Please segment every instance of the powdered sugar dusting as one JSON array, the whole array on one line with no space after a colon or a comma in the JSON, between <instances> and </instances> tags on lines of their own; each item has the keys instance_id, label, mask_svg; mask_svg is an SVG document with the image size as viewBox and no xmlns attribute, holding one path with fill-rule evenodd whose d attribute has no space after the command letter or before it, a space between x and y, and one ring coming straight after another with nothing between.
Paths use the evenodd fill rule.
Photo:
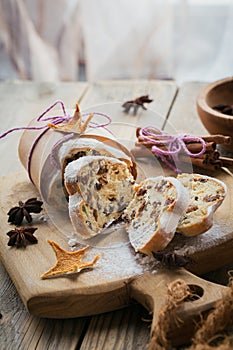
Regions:
<instances>
[{"instance_id":1,"label":"powdered sugar dusting","mask_svg":"<svg viewBox=\"0 0 233 350\"><path fill-rule=\"evenodd\" d=\"M81 137L69 140L64 142L61 146L58 152L58 156L60 163L62 163L64 159L68 155L71 150L75 149L86 150L86 151L91 149L103 153L103 152L107 153L108 156L120 159L126 159L131 160L130 156L125 152L121 149L123 148L121 146L120 148L116 142L115 147L114 147L109 144L109 139L103 139L100 141L97 139L93 138L94 135L90 135L90 137ZM112 137L111 138L112 143L114 141ZM109 133L107 136L109 137Z\"/></svg>"},{"instance_id":2,"label":"powdered sugar dusting","mask_svg":"<svg viewBox=\"0 0 233 350\"><path fill-rule=\"evenodd\" d=\"M218 221L214 223L214 226L206 232L202 234L192 237L185 237L181 235L177 234L174 239L169 245L167 250L174 250L178 254L183 255L190 256L197 253L205 251L220 245L230 240L231 237L233 241L233 231L232 227L225 222Z\"/></svg>"},{"instance_id":3,"label":"powdered sugar dusting","mask_svg":"<svg viewBox=\"0 0 233 350\"><path fill-rule=\"evenodd\" d=\"M139 253L135 253L129 242L124 244L119 247L107 248L99 248L91 247L87 255L87 259L92 259L95 255L99 255L99 259L95 267L93 272L96 280L101 279L111 280L130 277L141 274L148 271L156 274L158 262L152 257L147 256ZM80 249L80 245L79 240L75 234L68 241L69 246L74 250Z\"/></svg>"},{"instance_id":4,"label":"powdered sugar dusting","mask_svg":"<svg viewBox=\"0 0 233 350\"><path fill-rule=\"evenodd\" d=\"M107 157L103 156L85 156L71 162L66 166L65 171L64 177L66 182L72 182L77 181L77 177L79 173L82 169L83 167L88 165L92 162L97 164L98 166L98 162L104 160L107 162L114 164L121 164L125 167L125 163L121 161L116 158Z\"/></svg>"}]
</instances>

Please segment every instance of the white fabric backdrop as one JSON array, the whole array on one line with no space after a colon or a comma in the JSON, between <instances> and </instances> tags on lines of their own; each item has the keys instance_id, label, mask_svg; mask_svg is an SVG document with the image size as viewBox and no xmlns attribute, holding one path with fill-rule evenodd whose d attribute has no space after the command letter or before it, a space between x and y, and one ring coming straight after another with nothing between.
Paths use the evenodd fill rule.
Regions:
<instances>
[{"instance_id":1,"label":"white fabric backdrop","mask_svg":"<svg viewBox=\"0 0 233 350\"><path fill-rule=\"evenodd\" d=\"M202 80L209 81L233 75L233 48L231 43L233 35L233 1L218 0L201 1L193 0L64 0L0 0L0 79L9 79L14 78L52 81L61 80L78 80L80 76L78 69L81 62L85 61L87 80L123 78L172 78L181 82L187 80Z\"/></svg>"}]
</instances>

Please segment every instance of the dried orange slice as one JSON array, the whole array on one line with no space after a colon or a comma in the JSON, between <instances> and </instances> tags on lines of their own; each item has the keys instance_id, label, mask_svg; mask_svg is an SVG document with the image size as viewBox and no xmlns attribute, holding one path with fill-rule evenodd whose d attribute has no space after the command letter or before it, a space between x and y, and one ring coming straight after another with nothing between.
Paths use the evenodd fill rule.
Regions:
<instances>
[{"instance_id":1,"label":"dried orange slice","mask_svg":"<svg viewBox=\"0 0 233 350\"><path fill-rule=\"evenodd\" d=\"M75 132L79 134L81 134L85 132L90 122L94 115L95 114L90 114L84 122L82 121L82 117L79 106L80 105L76 104L76 108L73 116L70 120L70 121L56 125L56 124L49 123L48 126L49 127L54 129L58 131L65 132Z\"/></svg>"},{"instance_id":2,"label":"dried orange slice","mask_svg":"<svg viewBox=\"0 0 233 350\"><path fill-rule=\"evenodd\" d=\"M54 251L57 259L57 263L50 269L42 275L41 274L41 279L45 279L61 275L65 275L73 273L77 273L84 269L88 268L92 268L98 259L99 258L98 254L91 262L83 262L82 259L86 251L89 247L87 246L77 251L73 252L69 252L61 248L56 242L48 240L49 245L50 244Z\"/></svg>"}]
</instances>

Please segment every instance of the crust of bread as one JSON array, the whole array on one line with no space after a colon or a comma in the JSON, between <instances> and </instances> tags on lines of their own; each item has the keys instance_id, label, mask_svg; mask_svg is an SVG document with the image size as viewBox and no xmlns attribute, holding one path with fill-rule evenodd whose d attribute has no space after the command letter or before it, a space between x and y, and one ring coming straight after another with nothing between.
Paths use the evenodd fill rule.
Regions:
<instances>
[{"instance_id":1,"label":"crust of bread","mask_svg":"<svg viewBox=\"0 0 233 350\"><path fill-rule=\"evenodd\" d=\"M83 239L87 239L95 235L94 231L90 230L87 225L86 225L83 217L81 214L81 209L83 204L85 204L81 196L80 197L77 193L69 197L69 215L73 226L75 230Z\"/></svg>"},{"instance_id":2,"label":"crust of bread","mask_svg":"<svg viewBox=\"0 0 233 350\"><path fill-rule=\"evenodd\" d=\"M148 182L159 183L162 179L171 183L174 188L175 194L175 198L173 202L169 205L166 208L161 214L155 223L155 229L151 226L149 233L149 238L143 231L143 227L141 228L140 237L141 242L142 243L138 244L138 236L137 238L138 231L133 227L132 223L129 223L127 230L129 234L130 241L135 250L143 253L149 255L153 252L159 251L164 249L169 243L175 235L177 225L181 217L186 210L188 206L189 202L189 196L187 191L177 179L170 177L161 177L151 178L144 181L136 188L137 192L142 186ZM136 219L140 221L140 217Z\"/></svg>"},{"instance_id":3,"label":"crust of bread","mask_svg":"<svg viewBox=\"0 0 233 350\"><path fill-rule=\"evenodd\" d=\"M205 232L213 226L213 219L214 213L217 209L222 203L225 197L227 192L227 188L225 184L221 181L217 179L205 175L195 174L182 174L177 176L177 178L180 182L183 179L198 179L207 180L207 182L203 182L203 195L207 195L207 188L208 180L215 184L218 189L219 198L214 201L209 203L203 202L203 208L200 214L192 221L186 224L185 223L182 217L177 227L177 232L181 233L186 236L193 236L201 234ZM195 191L193 195L190 191L190 201L192 201L192 198L195 193ZM215 195L215 193L212 194Z\"/></svg>"},{"instance_id":4,"label":"crust of bread","mask_svg":"<svg viewBox=\"0 0 233 350\"><path fill-rule=\"evenodd\" d=\"M82 198L78 193L75 193L75 194L69 197L69 214L72 224L73 228L74 228L76 233L83 239L88 239L97 235L102 232L104 228L97 222L96 221L95 227L90 228L83 212L83 207L85 207L87 211L88 210L88 206ZM112 213L114 214L109 214L106 218L106 226L104 227L109 227L114 221L118 219L121 214L122 213ZM95 220L94 216L92 216L91 218L90 216L90 221L94 222ZM93 210L89 210L90 213ZM103 218L103 213L102 216Z\"/></svg>"},{"instance_id":5,"label":"crust of bread","mask_svg":"<svg viewBox=\"0 0 233 350\"><path fill-rule=\"evenodd\" d=\"M59 150L58 155L59 160L62 169L62 173L64 174L66 165L70 162L68 161L73 158L78 152L94 150L98 152L103 156L107 156L117 158L122 161L126 163L135 180L137 176L136 163L134 156L128 151L126 147L116 141L109 138L97 135L83 135L78 138L69 140L63 143Z\"/></svg>"}]
</instances>

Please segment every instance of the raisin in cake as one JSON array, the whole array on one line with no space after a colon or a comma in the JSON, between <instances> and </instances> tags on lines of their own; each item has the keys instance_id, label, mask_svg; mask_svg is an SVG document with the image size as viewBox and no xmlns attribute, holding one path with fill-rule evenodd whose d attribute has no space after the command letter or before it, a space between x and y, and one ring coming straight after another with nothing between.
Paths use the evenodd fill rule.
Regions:
<instances>
[{"instance_id":1,"label":"raisin in cake","mask_svg":"<svg viewBox=\"0 0 233 350\"><path fill-rule=\"evenodd\" d=\"M226 185L221 181L204 175L196 174L182 174L177 176L177 178L189 192L190 196L190 202L187 210L180 220L177 228L177 232L184 234L186 236L192 236L200 234L208 230L213 224L213 215L216 210L221 204L226 195Z\"/></svg>"},{"instance_id":2,"label":"raisin in cake","mask_svg":"<svg viewBox=\"0 0 233 350\"><path fill-rule=\"evenodd\" d=\"M114 222L121 216L121 212L116 212L108 214L107 215L102 212L92 208L87 204L85 202L79 194L75 192L75 194L69 197L69 215L73 226L76 232L80 234L84 240L92 237L102 232L106 228L108 227Z\"/></svg>"},{"instance_id":3,"label":"raisin in cake","mask_svg":"<svg viewBox=\"0 0 233 350\"><path fill-rule=\"evenodd\" d=\"M65 182L65 186L70 196L77 192L81 195L82 199L93 209L101 211L105 214L108 214L116 212L121 212L129 203L133 197L135 181L126 164L123 162L115 158L99 156L86 156L72 162L67 165L64 176Z\"/></svg>"},{"instance_id":4,"label":"raisin in cake","mask_svg":"<svg viewBox=\"0 0 233 350\"><path fill-rule=\"evenodd\" d=\"M133 199L129 205L125 210L124 215L125 220L128 222L127 229L130 241L135 250L149 255L153 252L160 250L163 250L172 239L175 233L177 225L182 215L186 210L188 206L189 200L188 192L176 178L166 177L158 176L160 177L146 179L137 186L135 186L135 194Z\"/></svg>"}]
</instances>

